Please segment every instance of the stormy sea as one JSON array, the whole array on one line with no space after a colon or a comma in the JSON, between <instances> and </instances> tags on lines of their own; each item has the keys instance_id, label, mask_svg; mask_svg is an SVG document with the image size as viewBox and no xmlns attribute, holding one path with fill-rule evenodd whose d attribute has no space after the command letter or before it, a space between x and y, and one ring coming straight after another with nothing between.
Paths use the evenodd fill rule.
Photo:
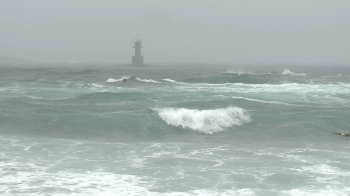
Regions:
<instances>
[{"instance_id":1,"label":"stormy sea","mask_svg":"<svg viewBox=\"0 0 350 196\"><path fill-rule=\"evenodd\" d=\"M350 69L334 65L305 67L298 66L162 65L150 65L146 67L132 67L124 65L72 65L56 66L0 66L0 195L7 196L75 195L80 196L92 195L179 196L229 196L280 195L284 196L337 195L348 195L350 191L350 139L333 133L350 133Z\"/></svg>"}]
</instances>

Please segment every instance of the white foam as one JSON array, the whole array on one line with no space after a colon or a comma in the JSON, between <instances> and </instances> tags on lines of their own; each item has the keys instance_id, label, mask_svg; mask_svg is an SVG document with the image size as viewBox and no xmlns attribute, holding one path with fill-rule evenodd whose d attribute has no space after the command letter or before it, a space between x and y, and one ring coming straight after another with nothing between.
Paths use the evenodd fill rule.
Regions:
<instances>
[{"instance_id":1,"label":"white foam","mask_svg":"<svg viewBox=\"0 0 350 196\"><path fill-rule=\"evenodd\" d=\"M227 71L222 73L229 74L244 75L265 75L263 74L249 73L248 72L238 71Z\"/></svg>"},{"instance_id":2,"label":"white foam","mask_svg":"<svg viewBox=\"0 0 350 196\"><path fill-rule=\"evenodd\" d=\"M340 176L345 176L349 177L350 176L350 172L348 171L342 171L338 168L330 166L331 165L323 164L317 164L319 165L305 166L301 167L300 170L301 171L304 173L308 172L310 173L326 175L330 175L339 177Z\"/></svg>"},{"instance_id":3,"label":"white foam","mask_svg":"<svg viewBox=\"0 0 350 196\"><path fill-rule=\"evenodd\" d=\"M238 71L239 72L235 71L227 71L222 73L231 74L238 74L236 75L249 74L244 72Z\"/></svg>"},{"instance_id":4,"label":"white foam","mask_svg":"<svg viewBox=\"0 0 350 196\"><path fill-rule=\"evenodd\" d=\"M317 190L310 187L311 188L299 189L297 188L289 190L283 191L282 191L277 195L300 196L345 196L349 194L350 188L343 188L326 186L326 188L321 190Z\"/></svg>"},{"instance_id":5,"label":"white foam","mask_svg":"<svg viewBox=\"0 0 350 196\"><path fill-rule=\"evenodd\" d=\"M253 190L244 188L240 189L219 190L215 189L204 189L190 190L186 192L160 192L153 190L158 187L155 183L139 176L98 171L88 171L75 173L71 171L47 172L48 166L40 166L40 164L26 163L14 163L16 162L4 163L0 163L0 192L4 195L13 196L18 194L31 196L46 195L60 196L67 195L86 196L84 195L110 196L114 195L123 196L193 196L197 195L206 196L217 195L228 196L241 195L250 196L255 195ZM7 168L13 168L11 171Z\"/></svg>"},{"instance_id":6,"label":"white foam","mask_svg":"<svg viewBox=\"0 0 350 196\"><path fill-rule=\"evenodd\" d=\"M26 96L27 98L39 100L60 100L69 99L73 97L69 97L57 98L49 98L34 96Z\"/></svg>"},{"instance_id":7,"label":"white foam","mask_svg":"<svg viewBox=\"0 0 350 196\"><path fill-rule=\"evenodd\" d=\"M236 99L241 99L249 101L257 102L262 103L274 104L281 105L297 106L301 106L303 105L298 105L286 103L285 102L273 101L268 101L256 99L251 98L241 97L231 96L231 98Z\"/></svg>"},{"instance_id":8,"label":"white foam","mask_svg":"<svg viewBox=\"0 0 350 196\"><path fill-rule=\"evenodd\" d=\"M216 132L222 131L226 128L238 125L238 126L250 121L250 117L245 110L237 107L230 107L226 108L207 110L201 110L181 108L159 108L153 109L158 112L159 117L163 120L169 125L177 127L188 128L200 132L207 134L212 134Z\"/></svg>"},{"instance_id":9,"label":"white foam","mask_svg":"<svg viewBox=\"0 0 350 196\"><path fill-rule=\"evenodd\" d=\"M163 83L155 80L149 79L143 79L136 77L135 79L135 76L131 76L133 77L123 77L119 79L116 79L110 78L105 82L111 83L116 82L120 82L124 80L122 79L134 79L140 82L147 83Z\"/></svg>"},{"instance_id":10,"label":"white foam","mask_svg":"<svg viewBox=\"0 0 350 196\"><path fill-rule=\"evenodd\" d=\"M166 78L167 79L161 79L170 83L183 84L189 84L191 83L179 82L175 80ZM191 84L195 84L197 83L193 83ZM198 84L200 84L199 82Z\"/></svg>"},{"instance_id":11,"label":"white foam","mask_svg":"<svg viewBox=\"0 0 350 196\"><path fill-rule=\"evenodd\" d=\"M174 193L167 193L163 195L166 196L254 196L256 195L252 189L242 188L244 189L234 189L222 191L205 189L190 191L187 193L176 192Z\"/></svg>"},{"instance_id":12,"label":"white foam","mask_svg":"<svg viewBox=\"0 0 350 196\"><path fill-rule=\"evenodd\" d=\"M348 88L350 88L350 83L339 82L338 80L338 84L343 87Z\"/></svg>"},{"instance_id":13,"label":"white foam","mask_svg":"<svg viewBox=\"0 0 350 196\"><path fill-rule=\"evenodd\" d=\"M110 82L115 82L120 81L112 78L109 78L106 82L112 83Z\"/></svg>"},{"instance_id":14,"label":"white foam","mask_svg":"<svg viewBox=\"0 0 350 196\"><path fill-rule=\"evenodd\" d=\"M257 73L246 72L240 71L226 71L222 73L226 74L230 74L243 75L247 75L258 76L269 75L273 74L271 72Z\"/></svg>"},{"instance_id":15,"label":"white foam","mask_svg":"<svg viewBox=\"0 0 350 196\"><path fill-rule=\"evenodd\" d=\"M298 84L294 83L280 84L245 84L241 83L227 84L219 84L215 85L202 83L204 84L193 84L178 86L174 88L189 91L199 91L222 92L231 92L248 94L249 93L276 93L289 92L297 94L299 96L300 94L305 95L310 95L315 93L330 94L330 95L337 94L350 94L350 88L344 84Z\"/></svg>"},{"instance_id":16,"label":"white foam","mask_svg":"<svg viewBox=\"0 0 350 196\"><path fill-rule=\"evenodd\" d=\"M152 194L147 187L140 186L139 184L144 184L139 177L131 175L126 175L98 172L88 172L85 174L62 172L52 174L44 172L18 172L17 176L5 175L0 180L1 187L0 188L0 192L7 193L12 192L20 192L24 195L66 195L69 193L46 193L38 194L34 192L46 189L55 188L65 190L71 194L76 195L114 195L117 193L122 196L125 195L152 195Z\"/></svg>"},{"instance_id":17,"label":"white foam","mask_svg":"<svg viewBox=\"0 0 350 196\"><path fill-rule=\"evenodd\" d=\"M93 89L102 89L106 87L100 84L94 83L90 83L92 84L87 84L88 88Z\"/></svg>"},{"instance_id":18,"label":"white foam","mask_svg":"<svg viewBox=\"0 0 350 196\"><path fill-rule=\"evenodd\" d=\"M90 89L94 90L99 89L104 89L107 87L105 86L100 84L94 83L75 83L74 86L78 88L85 89Z\"/></svg>"},{"instance_id":19,"label":"white foam","mask_svg":"<svg viewBox=\"0 0 350 196\"><path fill-rule=\"evenodd\" d=\"M141 79L137 77L136 76L136 80L141 82L148 83L161 83L161 82L150 79Z\"/></svg>"},{"instance_id":20,"label":"white foam","mask_svg":"<svg viewBox=\"0 0 350 196\"><path fill-rule=\"evenodd\" d=\"M125 77L121 77L123 78L117 79L110 78L105 82L111 83L116 82L120 82L124 80L122 79L128 79L131 77L127 76Z\"/></svg>"},{"instance_id":21,"label":"white foam","mask_svg":"<svg viewBox=\"0 0 350 196\"><path fill-rule=\"evenodd\" d=\"M176 81L171 79L162 79L165 81L172 83L176 83Z\"/></svg>"},{"instance_id":22,"label":"white foam","mask_svg":"<svg viewBox=\"0 0 350 196\"><path fill-rule=\"evenodd\" d=\"M286 69L281 73L284 75L291 75L300 76L304 76L307 74L303 73L295 73L289 70L290 69Z\"/></svg>"}]
</instances>

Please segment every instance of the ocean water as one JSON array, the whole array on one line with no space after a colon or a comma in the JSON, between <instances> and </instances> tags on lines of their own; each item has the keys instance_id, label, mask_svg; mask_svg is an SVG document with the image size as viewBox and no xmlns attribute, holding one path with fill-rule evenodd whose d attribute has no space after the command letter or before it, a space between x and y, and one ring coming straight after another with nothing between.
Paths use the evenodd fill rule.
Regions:
<instances>
[{"instance_id":1,"label":"ocean water","mask_svg":"<svg viewBox=\"0 0 350 196\"><path fill-rule=\"evenodd\" d=\"M336 132L350 132L350 68L329 66L322 67L244 66L193 65L153 66L138 68L119 65L70 66L40 67L0 66L0 195L8 196L69 195L115 195L196 196L203 195L214 196L293 195L297 196L324 195L350 195L350 138L335 135Z\"/></svg>"}]
</instances>

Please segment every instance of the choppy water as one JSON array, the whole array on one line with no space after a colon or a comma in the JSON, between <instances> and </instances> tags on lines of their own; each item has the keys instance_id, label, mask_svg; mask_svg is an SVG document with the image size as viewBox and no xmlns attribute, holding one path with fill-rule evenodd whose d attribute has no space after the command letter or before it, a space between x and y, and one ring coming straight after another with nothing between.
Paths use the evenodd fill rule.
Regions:
<instances>
[{"instance_id":1,"label":"choppy water","mask_svg":"<svg viewBox=\"0 0 350 196\"><path fill-rule=\"evenodd\" d=\"M135 68L124 66L113 66L42 68L0 67L0 195L180 195L184 196L195 195L348 195L350 191L350 139L332 133L350 131L350 68L302 68L254 67L239 69L233 66L193 66L177 65L172 67L166 66L150 66L146 68ZM129 78L123 83L122 78Z\"/></svg>"}]
</instances>

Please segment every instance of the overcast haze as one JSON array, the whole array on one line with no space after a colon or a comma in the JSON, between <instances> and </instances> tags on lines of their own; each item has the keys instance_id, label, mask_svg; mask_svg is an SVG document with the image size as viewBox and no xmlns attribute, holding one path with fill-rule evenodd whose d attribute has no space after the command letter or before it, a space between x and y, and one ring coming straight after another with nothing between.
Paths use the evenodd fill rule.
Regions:
<instances>
[{"instance_id":1,"label":"overcast haze","mask_svg":"<svg viewBox=\"0 0 350 196\"><path fill-rule=\"evenodd\" d=\"M198 0L178 0L174 1L156 0L99 1L81 0L32 0L28 1L8 0L0 0L0 56L4 56L46 62L112 63L129 63L131 59L133 41L139 32L144 46L145 63L239 63L262 64L268 63L275 64L321 64L334 63L343 64L350 63L350 0L293 0L288 1L276 0L253 0L249 1L223 0L218 1Z\"/></svg>"}]
</instances>

